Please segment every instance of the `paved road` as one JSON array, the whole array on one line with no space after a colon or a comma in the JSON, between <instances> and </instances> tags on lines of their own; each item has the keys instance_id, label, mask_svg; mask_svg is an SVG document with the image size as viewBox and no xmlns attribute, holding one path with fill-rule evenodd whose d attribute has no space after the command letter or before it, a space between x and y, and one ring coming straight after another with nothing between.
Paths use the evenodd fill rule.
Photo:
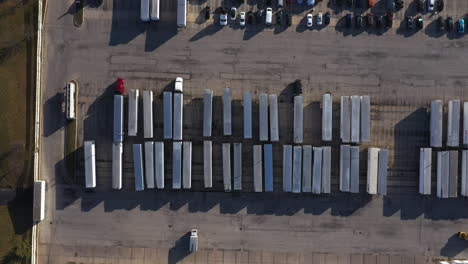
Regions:
<instances>
[{"instance_id":1,"label":"paved road","mask_svg":"<svg viewBox=\"0 0 468 264\"><path fill-rule=\"evenodd\" d=\"M99 256L114 257L111 248L118 247L122 250L137 248L179 249L187 231L194 227L198 228L201 236L200 248L208 250L267 252L329 253L333 256L343 254L351 256L362 254L409 256L415 262L414 256L438 257L468 256L466 244L452 236L468 226L465 200L460 198L441 201L433 197L417 197L418 148L429 144L427 107L433 99L466 99L468 48L467 38L451 34L438 35L430 26L424 31L408 35L396 29L380 34L350 31L333 27L305 32L300 25L285 29L265 29L260 26L246 30L190 22L185 30L177 31L175 27L175 1L163 1L160 25L145 25L137 21L139 2L105 1L100 8L86 8L86 23L79 29L73 27L73 17L69 13L71 2L49 0L45 26L43 117L41 175L48 183L46 219L39 226L39 251L41 263L64 260L58 256L69 256L68 261L78 261L78 251L100 250ZM127 88L152 89L155 95L155 140L162 140L162 118L161 91L171 85L176 75L185 77L184 140L193 141L193 189L202 190L202 95L205 88L214 90L214 153L221 153L220 142L244 142L244 167L243 171L244 193L233 194L218 192L222 187L221 160L214 155L214 192L134 191L131 152L124 153L124 190L117 192L110 190L112 111L112 84L118 76L127 79ZM304 86L305 107L304 142L320 146L320 102L323 92L334 93L334 110L332 196L292 195L281 193L281 145L292 142L292 110L289 83L301 78ZM389 196L384 198L364 195L365 186L361 185L362 195L338 194L339 95L370 94L372 103L372 142L361 147L363 161L368 146L390 148ZM255 98L262 92L279 94L280 126L280 142L274 145L275 194L253 194L251 151L253 142L258 142L257 132L252 142L243 140L241 114L233 117L233 138L222 137L221 95L224 87L233 88L233 112L242 113L241 99L244 91L254 91ZM98 185L94 193L84 192L82 188L65 184L64 153L64 118L62 113L63 87L70 78L80 82L79 115L79 142L93 138L96 142ZM465 1L457 0L446 4L447 11L459 16L467 6ZM171 173L170 148L167 148L166 169L168 186ZM126 138L125 149L130 149L133 142L143 142L142 138ZM203 7L204 3L189 7L190 18ZM83 186L83 168L79 166L77 186ZM361 162L361 183L365 183L365 162ZM82 261L99 263L98 258L90 258ZM254 132L259 121L254 117ZM122 256L121 262L132 262Z\"/></svg>"}]
</instances>

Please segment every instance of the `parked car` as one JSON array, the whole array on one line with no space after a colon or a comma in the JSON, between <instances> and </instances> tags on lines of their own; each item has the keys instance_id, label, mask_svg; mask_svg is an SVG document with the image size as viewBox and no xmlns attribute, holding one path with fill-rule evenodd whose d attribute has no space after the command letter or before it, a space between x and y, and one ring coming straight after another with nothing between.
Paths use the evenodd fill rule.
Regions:
<instances>
[{"instance_id":1,"label":"parked car","mask_svg":"<svg viewBox=\"0 0 468 264\"><path fill-rule=\"evenodd\" d=\"M374 15L372 13L368 13L366 16L366 22L367 26L372 27L373 27L374 23Z\"/></svg>"},{"instance_id":2,"label":"parked car","mask_svg":"<svg viewBox=\"0 0 468 264\"><path fill-rule=\"evenodd\" d=\"M210 19L210 6L206 6L205 11L205 20L206 20Z\"/></svg>"},{"instance_id":3,"label":"parked car","mask_svg":"<svg viewBox=\"0 0 468 264\"><path fill-rule=\"evenodd\" d=\"M384 17L379 15L379 16L376 17L376 21L375 21L377 29L378 28L382 28L384 24Z\"/></svg>"},{"instance_id":4,"label":"parked car","mask_svg":"<svg viewBox=\"0 0 468 264\"><path fill-rule=\"evenodd\" d=\"M240 18L239 23L241 27L244 27L246 23L246 19L245 12L240 12Z\"/></svg>"},{"instance_id":5,"label":"parked car","mask_svg":"<svg viewBox=\"0 0 468 264\"><path fill-rule=\"evenodd\" d=\"M388 11L386 15L386 28L391 28L393 25L393 16L394 16L393 12L389 11Z\"/></svg>"},{"instance_id":6,"label":"parked car","mask_svg":"<svg viewBox=\"0 0 468 264\"><path fill-rule=\"evenodd\" d=\"M287 25L290 26L292 25L292 15L287 13L285 13L285 17Z\"/></svg>"},{"instance_id":7,"label":"parked car","mask_svg":"<svg viewBox=\"0 0 468 264\"><path fill-rule=\"evenodd\" d=\"M252 11L248 11L247 14L247 24L253 24L254 22L255 17L253 12Z\"/></svg>"},{"instance_id":8,"label":"parked car","mask_svg":"<svg viewBox=\"0 0 468 264\"><path fill-rule=\"evenodd\" d=\"M353 4L354 4L354 0L347 0L347 3L348 7L352 8Z\"/></svg>"},{"instance_id":9,"label":"parked car","mask_svg":"<svg viewBox=\"0 0 468 264\"><path fill-rule=\"evenodd\" d=\"M393 11L395 8L395 0L386 0L386 8L389 10Z\"/></svg>"},{"instance_id":10,"label":"parked car","mask_svg":"<svg viewBox=\"0 0 468 264\"><path fill-rule=\"evenodd\" d=\"M444 8L444 0L438 0L436 3L436 7L438 12L442 12Z\"/></svg>"},{"instance_id":11,"label":"parked car","mask_svg":"<svg viewBox=\"0 0 468 264\"><path fill-rule=\"evenodd\" d=\"M323 15L322 13L318 13L317 18L317 24L318 26L322 26L323 22Z\"/></svg>"},{"instance_id":12,"label":"parked car","mask_svg":"<svg viewBox=\"0 0 468 264\"><path fill-rule=\"evenodd\" d=\"M325 15L325 19L323 20L325 20L325 24L328 25L329 24L331 20L331 16L329 12L328 11Z\"/></svg>"},{"instance_id":13,"label":"parked car","mask_svg":"<svg viewBox=\"0 0 468 264\"><path fill-rule=\"evenodd\" d=\"M463 18L461 19L459 19L458 22L458 33L464 33L465 31L465 22Z\"/></svg>"},{"instance_id":14,"label":"parked car","mask_svg":"<svg viewBox=\"0 0 468 264\"><path fill-rule=\"evenodd\" d=\"M443 31L445 28L445 24L443 19L440 15L437 20L437 24L439 31Z\"/></svg>"},{"instance_id":15,"label":"parked car","mask_svg":"<svg viewBox=\"0 0 468 264\"><path fill-rule=\"evenodd\" d=\"M303 4L303 0L297 0L297 4Z\"/></svg>"},{"instance_id":16,"label":"parked car","mask_svg":"<svg viewBox=\"0 0 468 264\"><path fill-rule=\"evenodd\" d=\"M227 25L227 13L221 13L220 16L220 25L223 26Z\"/></svg>"},{"instance_id":17,"label":"parked car","mask_svg":"<svg viewBox=\"0 0 468 264\"><path fill-rule=\"evenodd\" d=\"M352 26L353 15L350 13L346 15L346 27L351 28Z\"/></svg>"},{"instance_id":18,"label":"parked car","mask_svg":"<svg viewBox=\"0 0 468 264\"><path fill-rule=\"evenodd\" d=\"M237 10L236 7L232 7L230 10L230 17L231 21L235 21L236 19L237 13L236 15Z\"/></svg>"},{"instance_id":19,"label":"parked car","mask_svg":"<svg viewBox=\"0 0 468 264\"><path fill-rule=\"evenodd\" d=\"M395 8L397 9L401 9L404 7L404 3L403 0L395 0Z\"/></svg>"},{"instance_id":20,"label":"parked car","mask_svg":"<svg viewBox=\"0 0 468 264\"><path fill-rule=\"evenodd\" d=\"M308 15L307 13L307 26L308 28L312 28L313 24L313 15L309 13Z\"/></svg>"},{"instance_id":21,"label":"parked car","mask_svg":"<svg viewBox=\"0 0 468 264\"><path fill-rule=\"evenodd\" d=\"M276 23L277 25L281 25L282 13L283 13L281 10L277 12L276 15Z\"/></svg>"},{"instance_id":22,"label":"parked car","mask_svg":"<svg viewBox=\"0 0 468 264\"><path fill-rule=\"evenodd\" d=\"M446 20L446 30L448 31L452 31L454 26L453 18L452 17L448 17Z\"/></svg>"},{"instance_id":23,"label":"parked car","mask_svg":"<svg viewBox=\"0 0 468 264\"><path fill-rule=\"evenodd\" d=\"M358 28L358 29L362 27L363 27L363 19L362 15L357 15L356 18L356 28Z\"/></svg>"},{"instance_id":24,"label":"parked car","mask_svg":"<svg viewBox=\"0 0 468 264\"><path fill-rule=\"evenodd\" d=\"M368 6L369 8L373 7L374 3L374 0L368 0Z\"/></svg>"},{"instance_id":25,"label":"parked car","mask_svg":"<svg viewBox=\"0 0 468 264\"><path fill-rule=\"evenodd\" d=\"M416 0L417 2L417 11L420 12L424 12L424 0Z\"/></svg>"},{"instance_id":26,"label":"parked car","mask_svg":"<svg viewBox=\"0 0 468 264\"><path fill-rule=\"evenodd\" d=\"M263 9L258 9L256 13L256 19L258 23L262 23L260 22L263 21Z\"/></svg>"},{"instance_id":27,"label":"parked car","mask_svg":"<svg viewBox=\"0 0 468 264\"><path fill-rule=\"evenodd\" d=\"M355 8L361 8L362 7L361 2L363 0L356 0L355 4Z\"/></svg>"},{"instance_id":28,"label":"parked car","mask_svg":"<svg viewBox=\"0 0 468 264\"><path fill-rule=\"evenodd\" d=\"M423 19L420 15L418 18L417 16L416 22L416 26L419 30L423 28L424 24Z\"/></svg>"},{"instance_id":29,"label":"parked car","mask_svg":"<svg viewBox=\"0 0 468 264\"><path fill-rule=\"evenodd\" d=\"M270 7L266 8L265 23L267 25L271 25L272 23L272 9L273 8Z\"/></svg>"},{"instance_id":30,"label":"parked car","mask_svg":"<svg viewBox=\"0 0 468 264\"><path fill-rule=\"evenodd\" d=\"M413 18L411 16L407 16L405 17L406 27L408 31L413 30L414 26Z\"/></svg>"},{"instance_id":31,"label":"parked car","mask_svg":"<svg viewBox=\"0 0 468 264\"><path fill-rule=\"evenodd\" d=\"M430 12L434 11L435 4L435 0L427 0L428 10Z\"/></svg>"},{"instance_id":32,"label":"parked car","mask_svg":"<svg viewBox=\"0 0 468 264\"><path fill-rule=\"evenodd\" d=\"M312 6L315 5L315 0L307 0L307 4L308 6Z\"/></svg>"}]
</instances>

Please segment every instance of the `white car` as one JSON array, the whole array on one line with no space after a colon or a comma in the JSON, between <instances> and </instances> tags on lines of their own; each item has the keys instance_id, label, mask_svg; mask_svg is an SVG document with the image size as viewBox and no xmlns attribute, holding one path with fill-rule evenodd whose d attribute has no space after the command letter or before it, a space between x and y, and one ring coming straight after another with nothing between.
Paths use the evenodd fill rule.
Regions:
<instances>
[{"instance_id":1,"label":"white car","mask_svg":"<svg viewBox=\"0 0 468 264\"><path fill-rule=\"evenodd\" d=\"M220 16L220 25L223 26L227 25L227 13L221 13Z\"/></svg>"},{"instance_id":2,"label":"white car","mask_svg":"<svg viewBox=\"0 0 468 264\"><path fill-rule=\"evenodd\" d=\"M429 0L427 1L428 7L428 11L434 11L434 8L435 0Z\"/></svg>"},{"instance_id":3,"label":"white car","mask_svg":"<svg viewBox=\"0 0 468 264\"><path fill-rule=\"evenodd\" d=\"M317 25L321 26L323 23L323 15L322 13L318 13L317 18Z\"/></svg>"},{"instance_id":4,"label":"white car","mask_svg":"<svg viewBox=\"0 0 468 264\"><path fill-rule=\"evenodd\" d=\"M235 21L236 19L237 14L236 16L237 9L234 7L233 6L230 10L230 15L231 21Z\"/></svg>"},{"instance_id":5,"label":"white car","mask_svg":"<svg viewBox=\"0 0 468 264\"><path fill-rule=\"evenodd\" d=\"M239 22L241 27L244 27L246 22L245 21L245 12L240 12L240 22Z\"/></svg>"},{"instance_id":6,"label":"white car","mask_svg":"<svg viewBox=\"0 0 468 264\"><path fill-rule=\"evenodd\" d=\"M311 14L307 14L307 27L310 28L313 26L313 15Z\"/></svg>"},{"instance_id":7,"label":"white car","mask_svg":"<svg viewBox=\"0 0 468 264\"><path fill-rule=\"evenodd\" d=\"M315 0L307 0L307 4L308 6L312 6L315 5Z\"/></svg>"},{"instance_id":8,"label":"white car","mask_svg":"<svg viewBox=\"0 0 468 264\"><path fill-rule=\"evenodd\" d=\"M182 93L183 91L183 78L181 77L177 77L175 81L175 85L174 90L176 92Z\"/></svg>"},{"instance_id":9,"label":"white car","mask_svg":"<svg viewBox=\"0 0 468 264\"><path fill-rule=\"evenodd\" d=\"M270 25L272 24L272 8L269 7L267 8L266 9L265 24L269 26Z\"/></svg>"}]
</instances>

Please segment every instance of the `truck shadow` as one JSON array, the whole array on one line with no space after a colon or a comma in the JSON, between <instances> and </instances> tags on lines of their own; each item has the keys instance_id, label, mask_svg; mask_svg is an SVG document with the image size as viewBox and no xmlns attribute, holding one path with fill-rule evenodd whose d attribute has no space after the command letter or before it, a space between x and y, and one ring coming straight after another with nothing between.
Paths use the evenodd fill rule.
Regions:
<instances>
[{"instance_id":1,"label":"truck shadow","mask_svg":"<svg viewBox=\"0 0 468 264\"><path fill-rule=\"evenodd\" d=\"M181 261L191 253L189 250L190 232L187 232L187 233L178 239L177 240L174 246L169 250L168 255L168 263L171 264L175 264L180 262Z\"/></svg>"}]
</instances>

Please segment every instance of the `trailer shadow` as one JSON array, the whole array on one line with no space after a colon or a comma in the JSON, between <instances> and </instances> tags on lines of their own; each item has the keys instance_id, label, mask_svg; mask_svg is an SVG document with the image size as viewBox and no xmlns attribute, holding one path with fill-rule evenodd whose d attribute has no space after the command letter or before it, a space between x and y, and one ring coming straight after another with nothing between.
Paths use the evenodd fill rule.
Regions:
<instances>
[{"instance_id":1,"label":"trailer shadow","mask_svg":"<svg viewBox=\"0 0 468 264\"><path fill-rule=\"evenodd\" d=\"M61 92L56 94L45 101L43 108L44 123L43 128L44 136L49 137L60 129L64 128L65 122L63 107L65 98L64 93Z\"/></svg>"},{"instance_id":2,"label":"trailer shadow","mask_svg":"<svg viewBox=\"0 0 468 264\"><path fill-rule=\"evenodd\" d=\"M447 257L452 258L456 257L459 253L463 252L468 247L465 241L459 238L457 233L456 233L449 237L449 238L444 246L440 251L440 255L443 256Z\"/></svg>"}]
</instances>

